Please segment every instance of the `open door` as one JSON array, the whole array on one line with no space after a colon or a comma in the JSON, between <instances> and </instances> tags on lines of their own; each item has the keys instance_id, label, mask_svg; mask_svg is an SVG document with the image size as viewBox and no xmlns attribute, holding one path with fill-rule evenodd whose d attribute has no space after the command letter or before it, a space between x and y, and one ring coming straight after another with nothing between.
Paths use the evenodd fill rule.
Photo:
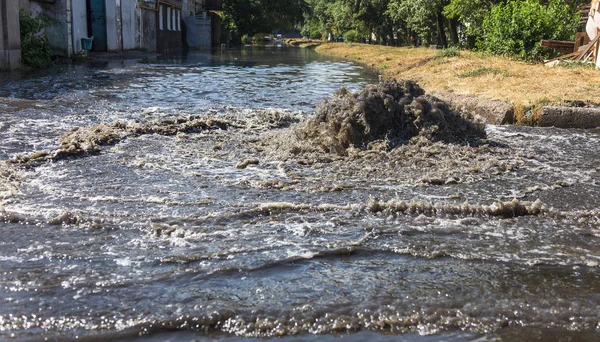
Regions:
<instances>
[{"instance_id":1,"label":"open door","mask_svg":"<svg viewBox=\"0 0 600 342\"><path fill-rule=\"evenodd\" d=\"M107 41L106 18L105 0L87 0L88 10L88 32L93 38L93 51L107 51Z\"/></svg>"}]
</instances>

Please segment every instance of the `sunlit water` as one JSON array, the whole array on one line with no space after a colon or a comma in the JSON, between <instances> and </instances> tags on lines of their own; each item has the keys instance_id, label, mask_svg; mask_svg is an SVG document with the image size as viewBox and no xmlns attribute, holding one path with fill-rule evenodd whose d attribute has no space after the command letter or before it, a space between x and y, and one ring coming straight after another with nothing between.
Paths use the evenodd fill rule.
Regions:
<instances>
[{"instance_id":1,"label":"sunlit water","mask_svg":"<svg viewBox=\"0 0 600 342\"><path fill-rule=\"evenodd\" d=\"M143 64L132 61L69 67L39 75L2 74L0 85L0 158L57 148L60 135L74 128L105 122L147 122L207 113L216 117L235 116L248 127L171 136L149 135L128 138L93 155L24 167L20 187L1 193L4 210L19 214L22 219L0 223L0 339L22 340L91 338L95 340L138 339L151 341L204 339L253 341L281 336L293 341L388 340L428 341L449 340L596 340L600 338L600 232L598 222L600 135L595 131L488 126L488 136L517 167L477 177L476 169L458 184L434 185L414 181L429 171L425 168L407 168L391 179L356 171L342 161L311 165L268 158L251 143L270 131L250 127L265 113L284 113L300 120L311 115L315 105L344 85L354 91L377 81L377 74L348 62L327 60L306 50L265 49L218 54L200 53ZM516 198L529 201L541 200L550 214L512 218L475 215L413 214L390 215L363 210L372 199L487 205ZM81 220L53 226L48 221L69 212ZM235 168L238 161L259 157L260 163L244 169Z\"/></svg>"}]
</instances>

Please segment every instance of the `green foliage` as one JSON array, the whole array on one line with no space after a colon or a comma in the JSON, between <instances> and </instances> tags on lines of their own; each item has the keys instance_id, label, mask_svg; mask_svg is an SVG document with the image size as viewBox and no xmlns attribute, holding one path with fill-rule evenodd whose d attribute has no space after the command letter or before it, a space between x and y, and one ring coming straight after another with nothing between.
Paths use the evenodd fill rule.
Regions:
<instances>
[{"instance_id":1,"label":"green foliage","mask_svg":"<svg viewBox=\"0 0 600 342\"><path fill-rule=\"evenodd\" d=\"M540 39L567 40L572 38L576 31L579 19L579 14L575 12L567 5L558 0L551 0L546 7L536 0L510 0L503 4L493 6L490 15L484 19L482 26L482 34L476 45L481 49L492 54L515 57L529 61L545 59L552 55L552 50L539 45Z\"/></svg>"},{"instance_id":2,"label":"green foliage","mask_svg":"<svg viewBox=\"0 0 600 342\"><path fill-rule=\"evenodd\" d=\"M245 34L243 35L242 35L240 40L241 42L241 44L247 44L251 43L252 39L249 35Z\"/></svg>"},{"instance_id":3,"label":"green foliage","mask_svg":"<svg viewBox=\"0 0 600 342\"><path fill-rule=\"evenodd\" d=\"M511 76L506 70L499 69L495 68L485 67L479 67L462 73L457 75L459 77L477 77L487 75L498 75L506 77Z\"/></svg>"},{"instance_id":4,"label":"green foliage","mask_svg":"<svg viewBox=\"0 0 600 342\"><path fill-rule=\"evenodd\" d=\"M323 37L322 33L320 31L316 30L317 31L311 31L309 35L310 38L313 39L322 39Z\"/></svg>"},{"instance_id":5,"label":"green foliage","mask_svg":"<svg viewBox=\"0 0 600 342\"><path fill-rule=\"evenodd\" d=\"M427 45L435 43L434 37L436 29L435 16L437 11L441 9L441 5L438 0L390 0L387 13L397 22L401 23L406 29L409 36L418 37L423 45Z\"/></svg>"},{"instance_id":6,"label":"green foliage","mask_svg":"<svg viewBox=\"0 0 600 342\"><path fill-rule=\"evenodd\" d=\"M343 37L345 42L352 43L357 43L364 42L364 40L362 38L362 37L357 30L351 30L344 33Z\"/></svg>"},{"instance_id":7,"label":"green foliage","mask_svg":"<svg viewBox=\"0 0 600 342\"><path fill-rule=\"evenodd\" d=\"M443 12L448 18L458 20L465 24L464 27L466 35L477 39L482 35L482 24L484 20L489 14L492 6L498 0L450 0L450 2L444 7Z\"/></svg>"},{"instance_id":8,"label":"green foliage","mask_svg":"<svg viewBox=\"0 0 600 342\"><path fill-rule=\"evenodd\" d=\"M22 10L19 12L21 47L21 60L23 65L33 68L40 68L47 67L53 64L52 58L52 52L49 41L45 34L41 33L44 28L49 27L51 23L46 19L32 17L29 12Z\"/></svg>"},{"instance_id":9,"label":"green foliage","mask_svg":"<svg viewBox=\"0 0 600 342\"><path fill-rule=\"evenodd\" d=\"M252 38L252 44L259 45L265 45L265 37L269 35L265 33L256 33Z\"/></svg>"},{"instance_id":10,"label":"green foliage","mask_svg":"<svg viewBox=\"0 0 600 342\"><path fill-rule=\"evenodd\" d=\"M459 57L460 55L460 51L458 48L454 47L450 47L450 48L440 50L436 53L434 57L436 58L440 58Z\"/></svg>"},{"instance_id":11,"label":"green foliage","mask_svg":"<svg viewBox=\"0 0 600 342\"><path fill-rule=\"evenodd\" d=\"M232 31L236 31L242 34L254 35L261 32L270 32L292 28L298 23L302 21L303 13L308 10L305 0L224 0L223 5L222 20L226 27Z\"/></svg>"}]
</instances>

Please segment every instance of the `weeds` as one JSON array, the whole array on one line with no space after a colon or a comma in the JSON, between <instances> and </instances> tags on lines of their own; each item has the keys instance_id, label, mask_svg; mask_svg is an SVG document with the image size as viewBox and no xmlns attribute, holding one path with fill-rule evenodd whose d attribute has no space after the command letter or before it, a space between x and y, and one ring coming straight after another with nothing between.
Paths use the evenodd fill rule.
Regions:
<instances>
[{"instance_id":1,"label":"weeds","mask_svg":"<svg viewBox=\"0 0 600 342\"><path fill-rule=\"evenodd\" d=\"M557 66L568 69L596 69L596 65L592 63L589 63L581 61L563 61L565 60L561 61L560 62Z\"/></svg>"},{"instance_id":2,"label":"weeds","mask_svg":"<svg viewBox=\"0 0 600 342\"><path fill-rule=\"evenodd\" d=\"M36 18L31 15L31 13L21 9L19 13L21 46L21 60L23 65L29 67L38 69L50 66L54 64L52 60L52 51L50 47L50 43L47 37L42 31L43 29L51 26L51 22L45 18Z\"/></svg>"},{"instance_id":3,"label":"weeds","mask_svg":"<svg viewBox=\"0 0 600 342\"><path fill-rule=\"evenodd\" d=\"M438 51L434 56L434 58L442 58L459 57L460 55L460 51L458 48L454 47L450 47L450 48L443 49Z\"/></svg>"},{"instance_id":4,"label":"weeds","mask_svg":"<svg viewBox=\"0 0 600 342\"><path fill-rule=\"evenodd\" d=\"M466 77L477 77L487 75L498 75L502 76L507 77L511 76L509 72L505 70L495 68L485 67L479 67L474 69L466 71L457 75L459 77L465 78Z\"/></svg>"}]
</instances>

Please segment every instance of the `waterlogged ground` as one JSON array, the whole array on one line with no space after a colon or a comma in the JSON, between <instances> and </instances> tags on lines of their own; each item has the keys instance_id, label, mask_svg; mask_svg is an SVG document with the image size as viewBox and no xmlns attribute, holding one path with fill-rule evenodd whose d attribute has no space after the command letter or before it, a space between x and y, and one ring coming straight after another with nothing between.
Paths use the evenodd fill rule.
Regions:
<instances>
[{"instance_id":1,"label":"waterlogged ground","mask_svg":"<svg viewBox=\"0 0 600 342\"><path fill-rule=\"evenodd\" d=\"M298 125L311 116L315 105L343 85L355 91L378 80L376 75L353 64L321 59L307 50L273 50L199 54L142 64L132 61L72 67L33 76L5 74L0 82L0 339L29 340L50 339L135 340L148 341L181 340L256 341L281 336L292 341L326 341L551 340L591 341L600 339L600 236L598 202L600 191L600 134L596 131L487 126L488 143L472 147L422 141L392 149L374 145L367 149L351 148L345 157L312 149L298 135Z\"/></svg>"}]
</instances>

